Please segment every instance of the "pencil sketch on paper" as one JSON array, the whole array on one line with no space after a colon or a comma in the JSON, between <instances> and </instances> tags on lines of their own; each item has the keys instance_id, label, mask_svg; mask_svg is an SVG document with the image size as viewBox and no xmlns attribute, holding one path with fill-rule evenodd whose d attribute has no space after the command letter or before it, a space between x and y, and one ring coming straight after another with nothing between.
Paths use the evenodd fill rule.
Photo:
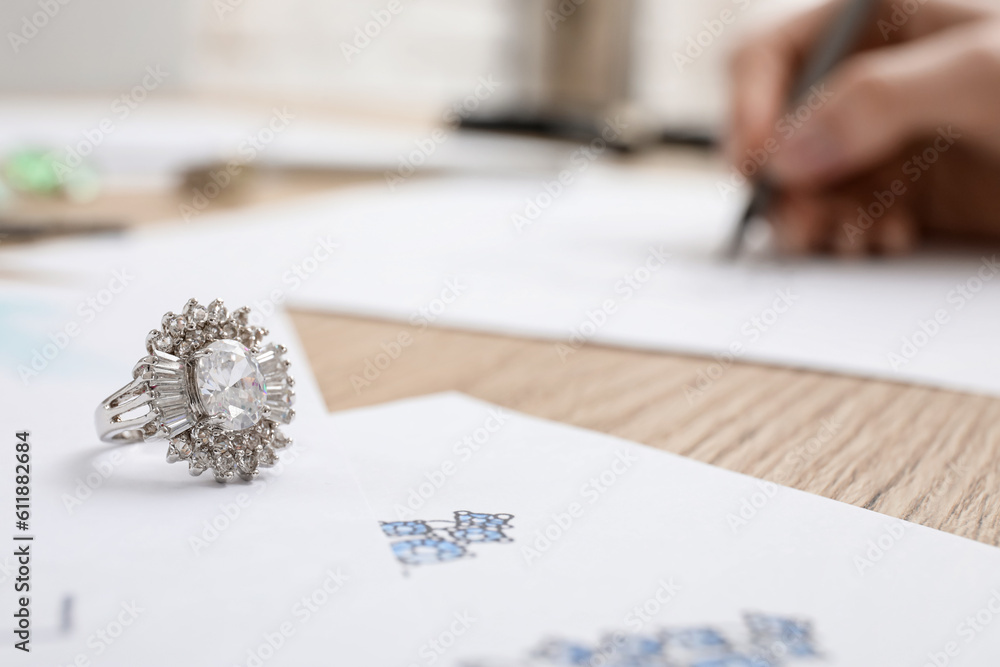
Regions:
<instances>
[{"instance_id":1,"label":"pencil sketch on paper","mask_svg":"<svg viewBox=\"0 0 1000 667\"><path fill-rule=\"evenodd\" d=\"M514 542L506 532L512 528L511 521L514 515L502 513L496 514L478 513L462 510L455 511L452 520L418 520L387 522L380 522L383 532L390 540L393 554L405 566L417 566L449 562L474 557L473 546L488 543L496 544Z\"/></svg>"},{"instance_id":2,"label":"pencil sketch on paper","mask_svg":"<svg viewBox=\"0 0 1000 667\"><path fill-rule=\"evenodd\" d=\"M743 614L743 627L730 634L711 626L673 627L627 632L608 633L593 644L561 639L546 639L526 656L512 660L463 662L461 667L590 667L597 664L606 667L786 667L823 663L823 656L816 646L811 622L755 612Z\"/></svg>"}]
</instances>

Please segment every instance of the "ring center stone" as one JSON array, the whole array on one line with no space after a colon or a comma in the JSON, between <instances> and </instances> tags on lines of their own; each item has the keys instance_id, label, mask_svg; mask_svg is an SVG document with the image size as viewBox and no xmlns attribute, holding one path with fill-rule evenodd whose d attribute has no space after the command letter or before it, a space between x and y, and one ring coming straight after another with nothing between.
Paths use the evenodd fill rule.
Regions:
<instances>
[{"instance_id":1,"label":"ring center stone","mask_svg":"<svg viewBox=\"0 0 1000 667\"><path fill-rule=\"evenodd\" d=\"M242 430L251 427L260 421L263 416L267 392L263 374L257 361L245 346L235 340L219 340L208 344L198 356L195 365L195 384L203 407L208 415L219 420L223 427L233 430Z\"/></svg>"}]
</instances>

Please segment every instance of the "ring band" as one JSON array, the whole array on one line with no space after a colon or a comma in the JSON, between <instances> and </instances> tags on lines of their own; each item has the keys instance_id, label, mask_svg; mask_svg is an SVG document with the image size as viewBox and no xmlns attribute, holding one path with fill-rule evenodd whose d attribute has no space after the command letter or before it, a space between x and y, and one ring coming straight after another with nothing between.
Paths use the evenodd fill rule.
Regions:
<instances>
[{"instance_id":1,"label":"ring band","mask_svg":"<svg viewBox=\"0 0 1000 667\"><path fill-rule=\"evenodd\" d=\"M144 378L139 377L104 400L95 413L95 424L98 434L102 441L116 443L132 443L142 441L156 434L155 413L150 407L145 414L133 417L126 417L127 414L144 406L150 406L153 400L153 396Z\"/></svg>"}]
</instances>

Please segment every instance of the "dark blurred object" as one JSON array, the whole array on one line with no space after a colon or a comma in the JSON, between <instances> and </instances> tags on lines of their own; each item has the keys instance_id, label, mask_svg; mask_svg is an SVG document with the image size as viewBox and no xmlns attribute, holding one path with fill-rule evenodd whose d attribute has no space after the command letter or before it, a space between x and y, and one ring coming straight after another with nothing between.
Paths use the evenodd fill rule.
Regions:
<instances>
[{"instance_id":1,"label":"dark blurred object","mask_svg":"<svg viewBox=\"0 0 1000 667\"><path fill-rule=\"evenodd\" d=\"M589 128L591 133L599 135L607 116L624 111L628 104L631 91L632 43L635 4L632 0L589 0L579 4L570 0L528 0L519 5L522 38L527 42L519 52L521 59L519 65L528 93L528 106L535 116L557 126L562 123L573 132Z\"/></svg>"},{"instance_id":2,"label":"dark blurred object","mask_svg":"<svg viewBox=\"0 0 1000 667\"><path fill-rule=\"evenodd\" d=\"M116 234L121 233L126 227L126 223L121 221L104 220L84 221L69 221L54 219L20 219L0 218L0 244L29 242L57 237L87 235Z\"/></svg>"},{"instance_id":3,"label":"dark blurred object","mask_svg":"<svg viewBox=\"0 0 1000 667\"><path fill-rule=\"evenodd\" d=\"M475 115L462 119L462 128L535 135L587 142L600 136L614 149L625 152L646 145L665 143L702 147L715 147L716 137L704 131L682 128L668 130L652 127L638 119L632 99L633 44L635 17L635 0L520 0L516 5L517 70L523 92L517 108L498 113ZM618 116L625 116L627 128L613 127Z\"/></svg>"},{"instance_id":4,"label":"dark blurred object","mask_svg":"<svg viewBox=\"0 0 1000 667\"><path fill-rule=\"evenodd\" d=\"M602 128L598 123L576 123L563 119L545 118L520 114L506 116L499 115L466 117L461 119L460 127L469 130L488 131L585 141L598 137ZM640 142L611 142L610 146L614 149L623 152L629 152L643 145L658 144L685 146L710 150L717 148L721 142L715 133L706 130L677 128L664 130L657 135L649 134Z\"/></svg>"},{"instance_id":5,"label":"dark blurred object","mask_svg":"<svg viewBox=\"0 0 1000 667\"><path fill-rule=\"evenodd\" d=\"M590 0L580 3L569 0L521 0L511 6L515 12L516 68L522 93L516 109L494 115L471 117L463 120L462 127L540 135L577 140L588 140L606 134L607 117L622 113L627 105L630 92L631 48L634 5L633 0ZM624 150L632 143L631 137L616 131L609 145Z\"/></svg>"},{"instance_id":6,"label":"dark blurred object","mask_svg":"<svg viewBox=\"0 0 1000 667\"><path fill-rule=\"evenodd\" d=\"M192 206L199 210L207 207L211 201L216 200L225 204L237 202L244 198L253 182L258 176L256 168L249 164L240 162L215 162L185 170L182 174L181 191L192 196Z\"/></svg>"}]
</instances>

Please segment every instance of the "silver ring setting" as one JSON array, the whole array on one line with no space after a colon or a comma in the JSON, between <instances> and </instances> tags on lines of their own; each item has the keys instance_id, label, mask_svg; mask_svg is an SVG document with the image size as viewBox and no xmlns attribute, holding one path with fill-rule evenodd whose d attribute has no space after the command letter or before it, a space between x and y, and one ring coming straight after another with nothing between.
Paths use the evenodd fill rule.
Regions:
<instances>
[{"instance_id":1,"label":"silver ring setting","mask_svg":"<svg viewBox=\"0 0 1000 667\"><path fill-rule=\"evenodd\" d=\"M138 442L160 438L168 438L167 462L187 461L190 473L197 476L211 468L217 481L226 483L237 476L248 481L257 477L260 467L272 467L277 461L277 451L292 443L278 428L294 419L294 379L289 375L284 346L262 342L268 330L249 324L249 308L240 308L229 314L221 299L204 306L191 298L180 315L169 311L162 319L161 328L150 332L146 338L147 354L133 367L133 380L103 401L94 414L98 436L106 442Z\"/></svg>"}]
</instances>

